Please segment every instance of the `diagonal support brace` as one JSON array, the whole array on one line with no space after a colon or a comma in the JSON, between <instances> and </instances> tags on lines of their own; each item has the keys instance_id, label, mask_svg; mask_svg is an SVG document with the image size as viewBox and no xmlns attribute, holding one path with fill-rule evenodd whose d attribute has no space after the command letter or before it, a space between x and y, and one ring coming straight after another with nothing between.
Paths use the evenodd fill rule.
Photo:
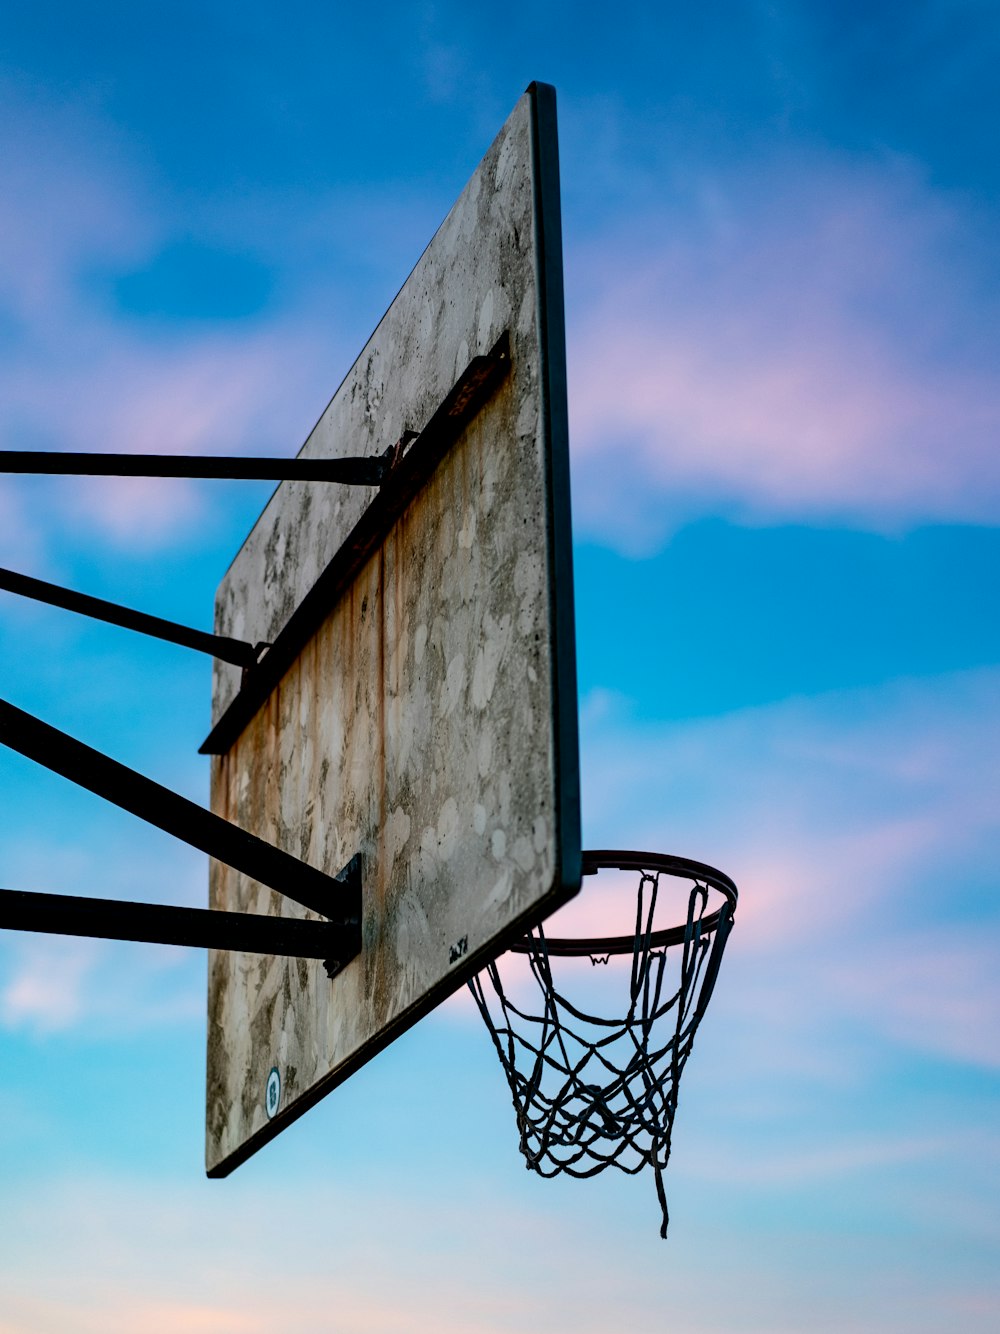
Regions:
<instances>
[{"instance_id":1,"label":"diagonal support brace","mask_svg":"<svg viewBox=\"0 0 1000 1334\"><path fill-rule=\"evenodd\" d=\"M10 704L0 699L0 742L125 810L327 918L336 920L342 908L342 886L341 882L111 758Z\"/></svg>"},{"instance_id":2,"label":"diagonal support brace","mask_svg":"<svg viewBox=\"0 0 1000 1334\"><path fill-rule=\"evenodd\" d=\"M230 637L217 635L180 624L8 569L0 567L0 590L64 609L211 655L247 670L257 664L269 646L263 643L253 644Z\"/></svg>"}]
</instances>

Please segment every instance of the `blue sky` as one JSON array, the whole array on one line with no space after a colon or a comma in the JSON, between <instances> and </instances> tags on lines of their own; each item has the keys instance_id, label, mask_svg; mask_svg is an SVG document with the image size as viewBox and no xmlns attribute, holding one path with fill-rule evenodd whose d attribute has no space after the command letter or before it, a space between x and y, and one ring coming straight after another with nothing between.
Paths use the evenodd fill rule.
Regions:
<instances>
[{"instance_id":1,"label":"blue sky","mask_svg":"<svg viewBox=\"0 0 1000 1334\"><path fill-rule=\"evenodd\" d=\"M0 940L0 1334L59 1331L685 1331L991 1331L998 1328L1000 985L996 752L1000 741L1000 462L997 9L981 0L857 6L776 2L673 7L548 4L477 10L451 3L282 12L260 5L5 5L0 50L0 437L3 447L294 452L527 83L544 78L559 90L575 524L585 846L654 847L713 862L735 876L742 896L720 983L684 1078L668 1180L672 1236L661 1244L651 1181L541 1182L522 1169L505 1085L476 1014L459 999L419 1026L227 1181L201 1178L205 961L189 951L5 935ZM0 563L206 627L216 584L268 493L258 485L0 479ZM3 596L0 606L1 695L204 802L208 661ZM12 755L0 753L0 882L9 887L201 904L207 876L202 858Z\"/></svg>"}]
</instances>

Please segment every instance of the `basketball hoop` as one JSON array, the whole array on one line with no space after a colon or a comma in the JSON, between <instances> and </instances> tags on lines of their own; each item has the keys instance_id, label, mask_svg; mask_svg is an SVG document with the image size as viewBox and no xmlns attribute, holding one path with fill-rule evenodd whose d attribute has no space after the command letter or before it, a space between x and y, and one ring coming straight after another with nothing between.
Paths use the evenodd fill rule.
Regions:
<instances>
[{"instance_id":1,"label":"basketball hoop","mask_svg":"<svg viewBox=\"0 0 1000 1334\"><path fill-rule=\"evenodd\" d=\"M638 873L634 932L627 936L548 938L541 925L509 948L512 955L525 955L531 980L508 977L510 955L493 962L469 983L506 1073L516 1111L521 1150L528 1168L547 1178L564 1172L577 1177L591 1177L612 1166L632 1175L651 1165L662 1212L661 1238L667 1236L668 1212L662 1176L668 1161L680 1077L713 990L737 900L737 888L727 876L705 864L660 854L601 850L583 853L584 875L612 869ZM571 1001L560 988L570 981L581 994L589 989L587 976L570 977L571 966L561 965L558 985L553 974L552 959L588 959L597 967L631 955L624 1019L601 1017L585 1010L585 994ZM667 884L688 882L686 911L680 924L659 925Z\"/></svg>"}]
</instances>

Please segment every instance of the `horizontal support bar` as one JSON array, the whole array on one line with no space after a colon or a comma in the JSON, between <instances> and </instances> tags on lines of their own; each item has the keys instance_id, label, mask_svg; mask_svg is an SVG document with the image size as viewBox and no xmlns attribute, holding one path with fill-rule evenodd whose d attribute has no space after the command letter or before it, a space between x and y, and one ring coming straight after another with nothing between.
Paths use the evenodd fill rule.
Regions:
<instances>
[{"instance_id":1,"label":"horizontal support bar","mask_svg":"<svg viewBox=\"0 0 1000 1334\"><path fill-rule=\"evenodd\" d=\"M202 652L244 668L254 666L266 646L250 644L234 638L216 635L183 625L7 569L0 567L0 589L38 601Z\"/></svg>"},{"instance_id":2,"label":"horizontal support bar","mask_svg":"<svg viewBox=\"0 0 1000 1334\"><path fill-rule=\"evenodd\" d=\"M224 754L264 703L304 645L357 574L441 460L511 370L509 335L504 332L487 354L474 357L420 433L410 443L408 436L386 453L395 460L383 486L318 579L289 618L259 664L246 673L242 687L200 748L201 754Z\"/></svg>"},{"instance_id":3,"label":"horizontal support bar","mask_svg":"<svg viewBox=\"0 0 1000 1334\"><path fill-rule=\"evenodd\" d=\"M7 451L0 451L0 473L15 474L113 476L277 481L281 480L336 482L349 485L380 486L391 466L391 452L386 456L334 458L267 458L157 454L92 453L73 451Z\"/></svg>"},{"instance_id":4,"label":"horizontal support bar","mask_svg":"<svg viewBox=\"0 0 1000 1334\"><path fill-rule=\"evenodd\" d=\"M0 928L54 934L133 941L325 960L335 958L343 962L357 954L361 945L359 924L344 925L330 922L32 892L0 890Z\"/></svg>"},{"instance_id":5,"label":"horizontal support bar","mask_svg":"<svg viewBox=\"0 0 1000 1334\"><path fill-rule=\"evenodd\" d=\"M343 883L111 758L0 699L0 744L7 746L173 836L326 917L335 919L343 908Z\"/></svg>"}]
</instances>

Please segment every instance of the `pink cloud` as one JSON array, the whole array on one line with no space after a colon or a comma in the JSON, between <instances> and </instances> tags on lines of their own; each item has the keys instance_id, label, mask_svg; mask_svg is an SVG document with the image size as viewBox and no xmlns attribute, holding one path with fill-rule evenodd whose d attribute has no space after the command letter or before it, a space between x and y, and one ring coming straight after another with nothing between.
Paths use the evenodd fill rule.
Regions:
<instances>
[{"instance_id":1,"label":"pink cloud","mask_svg":"<svg viewBox=\"0 0 1000 1334\"><path fill-rule=\"evenodd\" d=\"M97 965L102 951L99 942L43 937L30 937L19 952L20 958L12 969L4 968L5 976L0 991L0 1019L7 1028L31 1027L37 1032L51 1032L71 1026L79 1020L81 1012L81 992L85 978Z\"/></svg>"},{"instance_id":2,"label":"pink cloud","mask_svg":"<svg viewBox=\"0 0 1000 1334\"><path fill-rule=\"evenodd\" d=\"M48 448L130 453L268 453L294 455L324 405L320 384L328 348L307 329L274 328L227 335L209 332L169 347L146 341L130 331L107 325L92 346L79 349L59 373L43 358L30 365L15 365L0 375L0 430L8 440L42 442ZM0 498L11 512L11 529L34 531L56 518L63 532L76 527L120 547L154 548L185 537L212 509L213 484L154 479L73 479L47 481L47 508L40 491L6 486Z\"/></svg>"},{"instance_id":3,"label":"pink cloud","mask_svg":"<svg viewBox=\"0 0 1000 1334\"><path fill-rule=\"evenodd\" d=\"M22 368L9 382L6 412L32 424L33 433L59 448L130 453L295 453L324 403L316 390L324 348L303 329L266 329L236 334L206 333L171 346L148 343L129 331L110 327L98 346L80 357L53 388L51 367ZM63 527L80 526L119 546L155 547L183 537L210 514L218 484L154 479L74 479L49 485Z\"/></svg>"},{"instance_id":4,"label":"pink cloud","mask_svg":"<svg viewBox=\"0 0 1000 1334\"><path fill-rule=\"evenodd\" d=\"M903 929L893 938L887 938L880 952L866 951L829 963L829 982L850 1009L886 1031L891 1037L913 1048L938 1053L950 1059L1000 1070L1000 941L992 931L949 924L934 931Z\"/></svg>"},{"instance_id":5,"label":"pink cloud","mask_svg":"<svg viewBox=\"0 0 1000 1334\"><path fill-rule=\"evenodd\" d=\"M200 951L174 947L9 931L0 941L0 1028L35 1035L72 1031L122 1035L146 1029L187 1028L202 1021L205 1007L204 957ZM28 837L20 829L0 829L0 860L5 888L203 907L207 892L206 870L201 855L144 827L123 830L116 816L95 805L94 818L84 826L75 825L55 834Z\"/></svg>"},{"instance_id":6,"label":"pink cloud","mask_svg":"<svg viewBox=\"0 0 1000 1334\"><path fill-rule=\"evenodd\" d=\"M760 1146L752 1158L715 1147L713 1152L690 1158L686 1171L701 1180L742 1182L770 1188L779 1185L798 1184L867 1173L890 1166L912 1164L936 1158L956 1146L947 1138L887 1136L883 1138L862 1137L791 1147L782 1143L769 1150Z\"/></svg>"},{"instance_id":7,"label":"pink cloud","mask_svg":"<svg viewBox=\"0 0 1000 1334\"><path fill-rule=\"evenodd\" d=\"M811 1064L834 1027L857 1023L880 1041L994 1069L1000 1060L1000 937L988 900L974 897L998 835L993 775L1000 732L998 674L987 670L794 701L693 723L639 728L613 713L598 713L584 730L585 842L655 847L712 862L734 876L741 900L719 990L744 1035L749 1061L760 1059L762 1032L772 1055L791 1067ZM829 1056L848 1051L840 1037L830 1039Z\"/></svg>"},{"instance_id":8,"label":"pink cloud","mask_svg":"<svg viewBox=\"0 0 1000 1334\"><path fill-rule=\"evenodd\" d=\"M156 1208L149 1206L150 1182L115 1178L34 1183L30 1198L8 1199L19 1220L17 1247L8 1246L0 1258L4 1295L3 1319L33 1334L130 1334L134 1331L190 1330L214 1334L255 1334L279 1330L326 1334L333 1314L336 1328L370 1334L400 1331L482 1334L522 1326L525 1306L547 1317L556 1300L543 1288L532 1299L494 1269L495 1248L515 1233L523 1245L569 1248L565 1223L556 1242L546 1230L546 1210L513 1209L505 1198L491 1198L488 1215L467 1199L459 1203L449 1191L418 1198L399 1182L325 1183L321 1189L293 1171L290 1178L178 1186L165 1178L155 1178ZM603 1328L614 1299L605 1296L600 1314L565 1315L565 1328L596 1331ZM50 1261L56 1244L66 1263L53 1267ZM387 1267L394 1269L394 1282L385 1284ZM478 1233L470 1247L468 1226Z\"/></svg>"},{"instance_id":9,"label":"pink cloud","mask_svg":"<svg viewBox=\"0 0 1000 1334\"><path fill-rule=\"evenodd\" d=\"M977 305L966 254L976 245L974 220L933 193L905 163L869 164L815 160L760 167L754 180L731 178L720 185L726 206L665 215L652 236L604 238L584 262L584 291L570 324L571 418L580 521L608 541L638 545L705 507L755 521L842 521L888 530L927 520L991 521L1000 513L1000 466L995 445L1000 427L1000 396L987 347L997 312ZM629 530L621 530L621 514L631 495Z\"/></svg>"},{"instance_id":10,"label":"pink cloud","mask_svg":"<svg viewBox=\"0 0 1000 1334\"><path fill-rule=\"evenodd\" d=\"M37 1036L70 1030L121 1034L178 1025L190 1028L203 1020L205 1002L202 961L197 952L168 947L43 935L24 934L0 953L0 1026L12 1031L27 1031Z\"/></svg>"},{"instance_id":11,"label":"pink cloud","mask_svg":"<svg viewBox=\"0 0 1000 1334\"><path fill-rule=\"evenodd\" d=\"M0 195L0 235L4 239L0 264L0 296L22 324L22 335L30 341L64 321L79 299L73 281L84 266L106 259L138 259L155 240L163 225L153 207L140 202L145 191L140 169L110 125L82 106L34 106L21 97L11 98L0 84L0 143L4 164L4 188Z\"/></svg>"},{"instance_id":12,"label":"pink cloud","mask_svg":"<svg viewBox=\"0 0 1000 1334\"><path fill-rule=\"evenodd\" d=\"M21 489L8 478L1 478L0 483L0 563L16 565L18 561L42 559L44 544L35 526L31 523L22 499Z\"/></svg>"},{"instance_id":13,"label":"pink cloud","mask_svg":"<svg viewBox=\"0 0 1000 1334\"><path fill-rule=\"evenodd\" d=\"M109 1173L81 1180L37 1180L7 1189L8 1213L17 1220L0 1260L4 1299L0 1328L43 1334L116 1334L173 1329L225 1334L280 1330L324 1334L332 1328L369 1333L495 1334L524 1329L587 1334L623 1327L641 1334L663 1330L665 1252L639 1199L647 1182L546 1183L479 1161L457 1186L433 1174L392 1180L384 1166L374 1165L362 1182L339 1180L327 1146L304 1165L287 1157L281 1170L220 1183L179 1185L165 1173L124 1180ZM934 1154L959 1177L979 1146L957 1136L837 1141L825 1156L802 1148L747 1161L738 1144L699 1143L697 1155L682 1152L683 1140L699 1138L689 1122L669 1170L675 1209L670 1248L670 1326L691 1334L721 1329L930 1331L941 1327L942 1311L962 1311L983 1331L995 1309L983 1276L970 1284L968 1270L919 1264L928 1239L957 1235L941 1228L940 1213L906 1228L920 1243L901 1255L897 1236L877 1227L856 1186L900 1179L899 1168L924 1171ZM817 1213L841 1173L853 1194L832 1216ZM792 1191L806 1213L774 1215L775 1190ZM956 1233L987 1251L995 1228L981 1224ZM766 1226L750 1225L764 1197ZM705 1198L700 1208L691 1198L691 1181ZM862 1323L857 1317L859 1284L865 1295Z\"/></svg>"},{"instance_id":14,"label":"pink cloud","mask_svg":"<svg viewBox=\"0 0 1000 1334\"><path fill-rule=\"evenodd\" d=\"M112 129L83 110L31 107L16 98L0 135L4 159L4 189L0 198L0 298L13 318L15 333L0 364L0 438L4 447L134 452L296 452L336 383L328 315L249 325L152 330L114 315L90 288L87 275L100 268L123 270L141 264L183 223L173 202L157 197L144 167L127 155ZM0 494L0 542L37 561L50 523L120 547L156 548L186 537L197 524L210 521L213 487L145 479L47 481L42 491L4 482Z\"/></svg>"}]
</instances>

